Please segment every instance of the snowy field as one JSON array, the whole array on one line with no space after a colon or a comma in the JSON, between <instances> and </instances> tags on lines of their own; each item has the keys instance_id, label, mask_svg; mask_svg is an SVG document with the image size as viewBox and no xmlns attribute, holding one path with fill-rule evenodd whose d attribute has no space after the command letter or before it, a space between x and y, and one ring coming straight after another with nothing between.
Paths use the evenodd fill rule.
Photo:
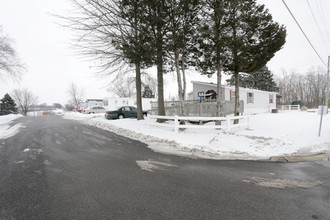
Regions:
<instances>
[{"instance_id":1,"label":"snowy field","mask_svg":"<svg viewBox=\"0 0 330 220\"><path fill-rule=\"evenodd\" d=\"M78 120L84 123L98 127L146 143L148 147L155 151L169 154L182 155L198 158L221 159L234 159L253 160L268 159L274 156L300 156L311 155L330 152L330 115L324 116L321 137L318 136L320 117L317 113L313 112L285 111L281 111L277 114L264 114L252 115L250 119L250 129L243 128L237 128L229 132L223 130L207 129L186 129L176 134L174 128L158 126L154 124L156 120L148 118L140 121L133 119L111 120L104 119L104 114L86 115L79 113L65 113L63 118Z\"/></svg>"},{"instance_id":2,"label":"snowy field","mask_svg":"<svg viewBox=\"0 0 330 220\"><path fill-rule=\"evenodd\" d=\"M21 128L24 127L21 123L18 123L13 126L10 126L10 123L14 120L20 117L22 117L22 115L16 114L18 115L11 114L9 115L0 116L0 139L5 139L10 137L13 136L18 133Z\"/></svg>"}]
</instances>

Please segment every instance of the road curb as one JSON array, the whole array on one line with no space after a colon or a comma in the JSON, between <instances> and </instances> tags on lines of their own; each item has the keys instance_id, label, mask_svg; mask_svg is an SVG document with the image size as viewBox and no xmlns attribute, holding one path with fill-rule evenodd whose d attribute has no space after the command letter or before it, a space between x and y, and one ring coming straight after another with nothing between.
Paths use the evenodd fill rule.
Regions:
<instances>
[{"instance_id":1,"label":"road curb","mask_svg":"<svg viewBox=\"0 0 330 220\"><path fill-rule=\"evenodd\" d=\"M320 154L305 156L286 156L272 157L271 156L269 160L275 162L287 162L291 163L298 162L302 162L313 161L325 159L330 157L330 153L322 153L324 154Z\"/></svg>"}]
</instances>

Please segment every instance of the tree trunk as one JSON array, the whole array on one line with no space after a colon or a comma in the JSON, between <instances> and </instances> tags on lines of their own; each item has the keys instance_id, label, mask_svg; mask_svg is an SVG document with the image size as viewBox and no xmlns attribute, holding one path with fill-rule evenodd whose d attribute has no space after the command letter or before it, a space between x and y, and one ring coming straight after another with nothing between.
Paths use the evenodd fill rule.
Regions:
<instances>
[{"instance_id":1,"label":"tree trunk","mask_svg":"<svg viewBox=\"0 0 330 220\"><path fill-rule=\"evenodd\" d=\"M180 104L180 115L183 116L184 116L184 98L182 84L181 74L179 60L179 54L176 50L175 53L175 66L177 74L178 91L179 100Z\"/></svg>"},{"instance_id":2,"label":"tree trunk","mask_svg":"<svg viewBox=\"0 0 330 220\"><path fill-rule=\"evenodd\" d=\"M237 72L234 73L235 77L235 101L234 116L239 116L239 73ZM236 119L234 120L234 124L238 124L240 120Z\"/></svg>"},{"instance_id":3,"label":"tree trunk","mask_svg":"<svg viewBox=\"0 0 330 220\"><path fill-rule=\"evenodd\" d=\"M183 100L186 100L186 82L185 67L185 54L183 51L182 56L181 69L182 73L183 85Z\"/></svg>"},{"instance_id":4,"label":"tree trunk","mask_svg":"<svg viewBox=\"0 0 330 220\"><path fill-rule=\"evenodd\" d=\"M217 63L217 88L216 105L217 107L216 112L216 116L219 117L221 116L221 101L222 96L221 83L221 75L222 65L220 59ZM215 121L216 125L221 125L221 121Z\"/></svg>"},{"instance_id":5,"label":"tree trunk","mask_svg":"<svg viewBox=\"0 0 330 220\"><path fill-rule=\"evenodd\" d=\"M157 87L158 91L158 115L165 116L164 98L163 83L163 41L160 31L161 33L161 29L158 30L159 35L157 41L157 83L158 83ZM158 120L156 121L161 123L167 120L162 119L157 119Z\"/></svg>"},{"instance_id":6,"label":"tree trunk","mask_svg":"<svg viewBox=\"0 0 330 220\"><path fill-rule=\"evenodd\" d=\"M141 67L140 63L136 63L135 65L136 69L136 89L137 107L137 120L142 120L145 118L143 118L142 101L141 84Z\"/></svg>"}]
</instances>

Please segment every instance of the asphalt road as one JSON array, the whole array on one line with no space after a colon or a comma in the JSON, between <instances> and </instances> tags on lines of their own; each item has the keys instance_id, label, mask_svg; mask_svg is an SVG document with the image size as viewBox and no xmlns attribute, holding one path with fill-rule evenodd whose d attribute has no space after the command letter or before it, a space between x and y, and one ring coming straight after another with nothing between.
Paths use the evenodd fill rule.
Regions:
<instances>
[{"instance_id":1,"label":"asphalt road","mask_svg":"<svg viewBox=\"0 0 330 220\"><path fill-rule=\"evenodd\" d=\"M245 219L330 219L330 161L296 163L276 163L245 161L217 161L186 158L155 153L144 144L106 131L70 120L65 120L57 116L47 117L26 117L17 119L15 123L22 123L26 126L20 133L8 139L0 140L0 220L27 219L80 219Z\"/></svg>"}]
</instances>

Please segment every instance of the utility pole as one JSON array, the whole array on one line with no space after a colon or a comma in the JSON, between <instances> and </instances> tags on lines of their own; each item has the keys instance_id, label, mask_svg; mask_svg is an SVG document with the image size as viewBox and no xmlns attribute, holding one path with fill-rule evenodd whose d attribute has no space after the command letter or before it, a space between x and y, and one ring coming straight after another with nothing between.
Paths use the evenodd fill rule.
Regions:
<instances>
[{"instance_id":1,"label":"utility pole","mask_svg":"<svg viewBox=\"0 0 330 220\"><path fill-rule=\"evenodd\" d=\"M326 87L325 102L325 106L328 107L329 95L329 91L330 93L329 88L329 80L330 64L330 56L328 56L328 68L327 72ZM328 114L328 111L327 112Z\"/></svg>"},{"instance_id":2,"label":"utility pole","mask_svg":"<svg viewBox=\"0 0 330 220\"><path fill-rule=\"evenodd\" d=\"M325 92L325 96L324 105L321 106L321 115L320 119L319 132L318 136L320 137L321 133L322 123L324 111L327 111L325 114L329 113L328 112L328 102L329 96L328 97L329 89L329 79L330 63L330 56L328 56L328 63L327 76ZM325 108L327 109L324 109Z\"/></svg>"}]
</instances>

